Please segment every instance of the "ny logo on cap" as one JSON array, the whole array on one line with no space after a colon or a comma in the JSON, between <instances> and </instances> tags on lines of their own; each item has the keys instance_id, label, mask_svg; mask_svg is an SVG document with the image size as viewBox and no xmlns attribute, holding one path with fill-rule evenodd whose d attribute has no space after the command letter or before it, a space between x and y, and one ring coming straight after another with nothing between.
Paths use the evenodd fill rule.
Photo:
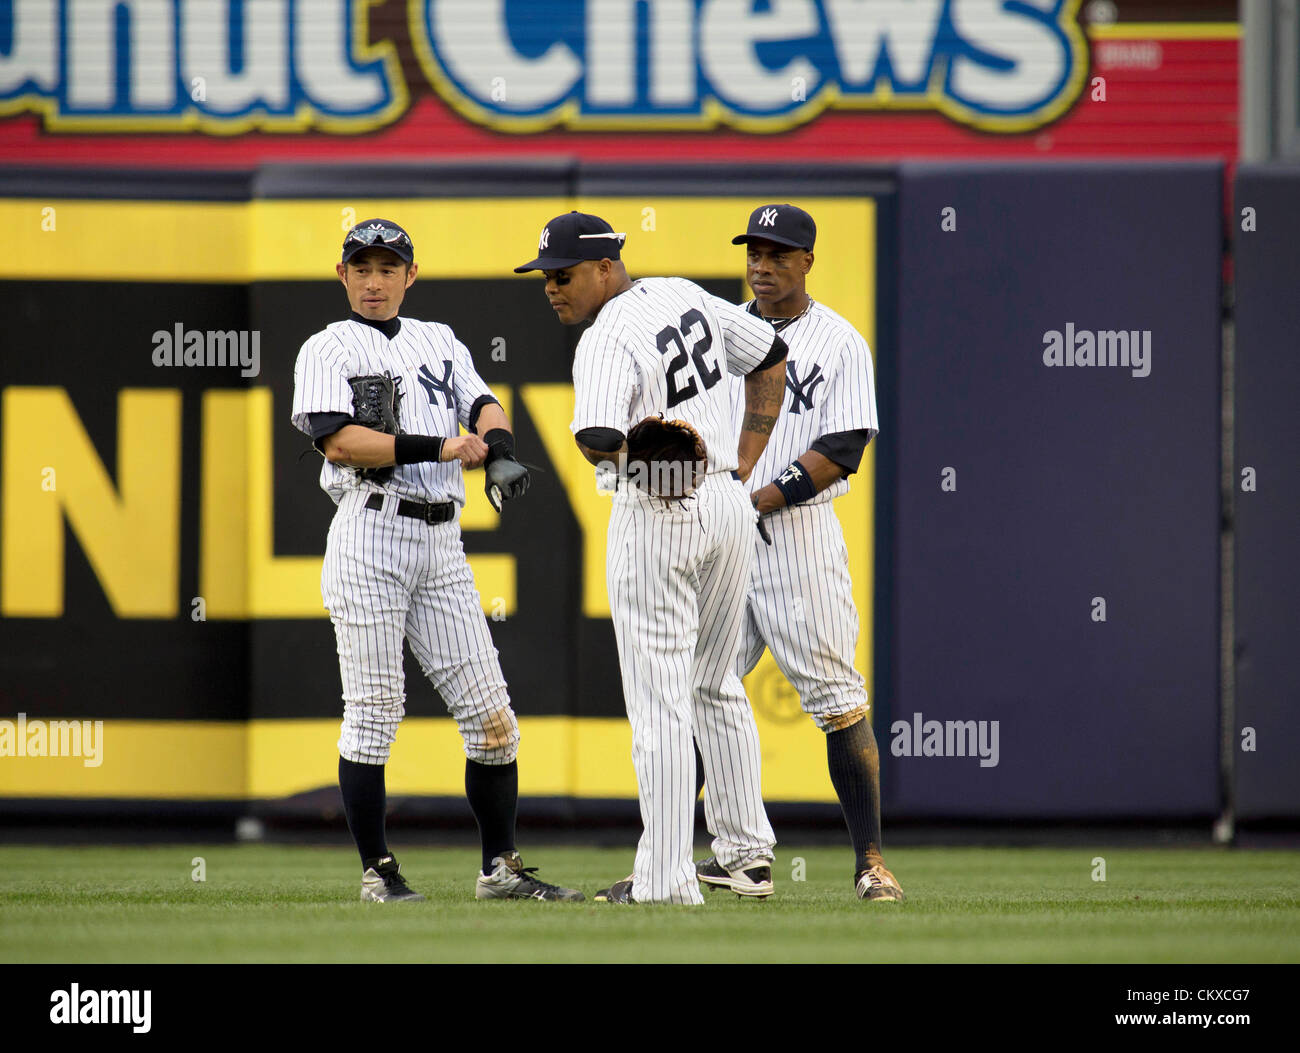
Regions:
<instances>
[{"instance_id":1,"label":"ny logo on cap","mask_svg":"<svg viewBox=\"0 0 1300 1053\"><path fill-rule=\"evenodd\" d=\"M774 208L768 208L761 213L759 221L761 225L774 226L778 211Z\"/></svg>"},{"instance_id":2,"label":"ny logo on cap","mask_svg":"<svg viewBox=\"0 0 1300 1053\"><path fill-rule=\"evenodd\" d=\"M549 243L549 227L544 227L539 239L538 248L539 253L546 249Z\"/></svg>"}]
</instances>

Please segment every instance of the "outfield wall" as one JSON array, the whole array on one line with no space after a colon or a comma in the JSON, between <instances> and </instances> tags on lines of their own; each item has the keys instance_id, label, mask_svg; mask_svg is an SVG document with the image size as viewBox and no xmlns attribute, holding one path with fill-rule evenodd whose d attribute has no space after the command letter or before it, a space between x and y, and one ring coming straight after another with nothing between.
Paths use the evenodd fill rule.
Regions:
<instances>
[{"instance_id":1,"label":"outfield wall","mask_svg":"<svg viewBox=\"0 0 1300 1053\"><path fill-rule=\"evenodd\" d=\"M577 335L553 323L536 280L512 276L546 218L573 207L602 212L629 235L626 257L634 274L683 273L723 296L742 296L742 255L729 241L758 202L795 199L816 215L821 233L810 289L865 333L876 356L882 431L837 511L845 526L863 631L855 660L872 685L888 815L922 818L1208 818L1226 791L1218 773L1219 321L1221 171L1218 165L751 168L554 163L359 169L276 165L222 176L17 170L0 173L0 219L23 240L0 265L0 304L12 322L4 337L0 581L6 716L105 720L104 760L0 757L0 810L9 815L72 813L92 802L168 802L167 810L253 803L267 814L331 811L339 685L332 636L317 584L331 505L316 485L318 462L288 422L293 360L303 339L347 310L331 270L348 220L388 213L412 230L422 268L404 313L451 323L513 416L523 457L543 467L526 499L497 518L472 478L461 527L523 730L521 791L581 819L636 794L603 579L604 503L569 438L568 360ZM834 809L820 734L799 714L795 695L768 657L746 682L763 738L767 798ZM459 741L434 692L410 663L408 710L388 779L395 797L454 801L463 780ZM155 334L175 328L258 333L259 370L154 366ZM1045 333L1150 332L1150 371L1044 365ZM927 756L927 720L958 721L998 734L996 758ZM1300 795L1285 791L1272 814L1300 815Z\"/></svg>"},{"instance_id":2,"label":"outfield wall","mask_svg":"<svg viewBox=\"0 0 1300 1053\"><path fill-rule=\"evenodd\" d=\"M1243 165L1236 179L1233 218L1236 300L1233 501L1235 540L1235 718L1230 729L1240 815L1249 819L1296 815L1300 792L1300 674L1295 661L1295 632L1300 623L1300 568L1296 539L1300 513L1300 424L1295 405L1300 382L1297 336L1300 324L1300 165Z\"/></svg>"},{"instance_id":3,"label":"outfield wall","mask_svg":"<svg viewBox=\"0 0 1300 1053\"><path fill-rule=\"evenodd\" d=\"M569 365L577 334L554 323L537 280L513 275L547 218L572 208L599 211L630 235L627 254L634 273L682 273L739 300L744 252L729 242L769 184L738 191L715 168L684 193L669 173L638 172L636 186L612 194L599 169L584 183L573 166L392 167L381 181L368 169L265 168L239 179L117 174L102 181L84 173L7 173L2 210L10 228L27 232L19 257L6 262L1 294L15 324L6 343L0 597L12 711L32 718L106 720L104 762L25 757L0 760L0 790L16 812L41 799L285 800L332 786L340 691L333 636L319 593L321 553L333 506L318 487L319 460L288 421L294 359L304 338L347 312L333 269L346 226L373 214L397 217L413 234L423 270L403 309L451 324L514 419L521 457L543 466L526 500L496 516L471 475L461 529L524 733L521 790L532 797L634 799L635 787L603 571L607 502L571 441ZM867 172L829 183L796 179L778 184L816 212L824 230L819 247L837 263L816 275L811 288L873 338L875 219ZM768 792L788 801L833 801L816 733L769 659L749 681L766 741ZM408 664L408 714L390 766L389 788L395 796L459 796L464 779L459 736L413 661ZM868 617L855 660L870 678L872 454L839 507L850 541L858 604ZM257 334L258 368L157 366L160 343L174 343L213 329Z\"/></svg>"},{"instance_id":4,"label":"outfield wall","mask_svg":"<svg viewBox=\"0 0 1300 1053\"><path fill-rule=\"evenodd\" d=\"M1217 163L1166 166L902 166L895 418L883 424L897 440L892 554L897 588L887 620L894 628L891 701L895 720L978 721L998 726L1000 755L994 767L966 757L892 757L888 799L905 814L1027 818L1212 815L1218 807L1218 605L1221 171Z\"/></svg>"}]
</instances>

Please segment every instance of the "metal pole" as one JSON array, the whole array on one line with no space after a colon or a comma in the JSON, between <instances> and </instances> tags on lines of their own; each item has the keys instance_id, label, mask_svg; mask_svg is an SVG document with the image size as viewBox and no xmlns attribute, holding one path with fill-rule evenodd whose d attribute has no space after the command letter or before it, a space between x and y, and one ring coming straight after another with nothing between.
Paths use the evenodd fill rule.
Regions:
<instances>
[{"instance_id":1,"label":"metal pole","mask_svg":"<svg viewBox=\"0 0 1300 1053\"><path fill-rule=\"evenodd\" d=\"M1240 160L1244 162L1264 161L1273 156L1274 142L1274 8L1272 0L1241 0L1241 30L1239 61L1239 146Z\"/></svg>"}]
</instances>

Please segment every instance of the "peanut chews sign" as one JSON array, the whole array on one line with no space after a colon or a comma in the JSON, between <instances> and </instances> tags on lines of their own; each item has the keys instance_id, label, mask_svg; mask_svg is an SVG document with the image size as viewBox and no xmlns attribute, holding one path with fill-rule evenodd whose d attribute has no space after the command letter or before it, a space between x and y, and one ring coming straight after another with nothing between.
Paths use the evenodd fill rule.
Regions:
<instances>
[{"instance_id":1,"label":"peanut chews sign","mask_svg":"<svg viewBox=\"0 0 1300 1053\"><path fill-rule=\"evenodd\" d=\"M1087 43L1077 21L1078 0L778 0L410 0L374 11L365 0L13 0L0 6L0 113L37 112L54 131L202 130L226 135L254 129L355 134L398 121L425 80L463 118L500 131L525 133L559 126L611 131L729 127L758 132L783 130L809 121L828 108L936 110L963 124L994 132L1028 132L1062 115L1080 95L1088 65ZM408 80L398 57L402 35L420 64Z\"/></svg>"}]
</instances>

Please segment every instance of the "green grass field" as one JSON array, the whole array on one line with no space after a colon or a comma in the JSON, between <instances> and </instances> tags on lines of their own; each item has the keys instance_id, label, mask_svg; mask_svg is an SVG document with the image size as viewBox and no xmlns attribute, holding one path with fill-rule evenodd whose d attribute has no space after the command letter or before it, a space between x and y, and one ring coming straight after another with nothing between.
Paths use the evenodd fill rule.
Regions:
<instances>
[{"instance_id":1,"label":"green grass field","mask_svg":"<svg viewBox=\"0 0 1300 1053\"><path fill-rule=\"evenodd\" d=\"M708 894L705 908L474 901L472 885L478 854L466 848L398 849L404 873L428 903L391 906L358 903L359 867L351 849L263 845L137 847L0 847L0 962L432 962L459 961L604 962L1300 962L1300 853L1182 848L897 848L887 859L909 896L906 904L863 904L854 899L844 849L781 847L775 872L778 893L765 902L743 901L724 891ZM540 877L593 892L630 870L632 850L553 846L524 850L526 864L541 866ZM1094 856L1105 857L1107 881L1092 881ZM190 880L195 855L205 860L206 881ZM806 881L791 881L793 858L804 858Z\"/></svg>"}]
</instances>

